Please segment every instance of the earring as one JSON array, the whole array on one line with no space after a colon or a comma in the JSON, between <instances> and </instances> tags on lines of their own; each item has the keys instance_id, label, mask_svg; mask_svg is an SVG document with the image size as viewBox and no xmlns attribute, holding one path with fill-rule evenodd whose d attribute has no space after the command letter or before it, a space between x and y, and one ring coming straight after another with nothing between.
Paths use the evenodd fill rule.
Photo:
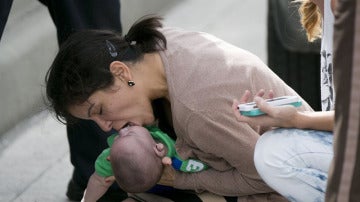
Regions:
<instances>
[{"instance_id":1,"label":"earring","mask_svg":"<svg viewBox=\"0 0 360 202\"><path fill-rule=\"evenodd\" d=\"M132 87L133 86L135 85L135 82L131 80L129 81L128 82L128 86Z\"/></svg>"}]
</instances>

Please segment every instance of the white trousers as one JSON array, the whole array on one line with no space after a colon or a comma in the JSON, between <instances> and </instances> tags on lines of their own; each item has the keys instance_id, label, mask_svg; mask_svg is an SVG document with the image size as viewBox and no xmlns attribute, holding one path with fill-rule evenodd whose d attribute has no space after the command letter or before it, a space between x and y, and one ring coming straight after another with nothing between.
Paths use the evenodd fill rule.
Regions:
<instances>
[{"instance_id":1,"label":"white trousers","mask_svg":"<svg viewBox=\"0 0 360 202\"><path fill-rule=\"evenodd\" d=\"M267 184L286 198L291 201L304 202L320 202L325 200L326 185L328 172L333 156L333 136L331 132L309 130L279 128L266 132L261 136L256 145L254 159L256 168L260 175Z\"/></svg>"}]
</instances>

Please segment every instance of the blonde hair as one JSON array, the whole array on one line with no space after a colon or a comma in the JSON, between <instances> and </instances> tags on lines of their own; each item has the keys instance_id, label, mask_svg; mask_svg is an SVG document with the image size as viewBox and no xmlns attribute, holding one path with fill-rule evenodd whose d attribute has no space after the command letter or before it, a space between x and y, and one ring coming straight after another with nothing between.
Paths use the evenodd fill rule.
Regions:
<instances>
[{"instance_id":1,"label":"blonde hair","mask_svg":"<svg viewBox=\"0 0 360 202\"><path fill-rule=\"evenodd\" d=\"M301 23L303 27L306 31L308 41L312 42L317 39L321 38L322 30L321 24L322 22L322 18L320 10L318 6L310 0L296 0L293 2L297 3L297 2L301 3L299 8L300 20Z\"/></svg>"}]
</instances>

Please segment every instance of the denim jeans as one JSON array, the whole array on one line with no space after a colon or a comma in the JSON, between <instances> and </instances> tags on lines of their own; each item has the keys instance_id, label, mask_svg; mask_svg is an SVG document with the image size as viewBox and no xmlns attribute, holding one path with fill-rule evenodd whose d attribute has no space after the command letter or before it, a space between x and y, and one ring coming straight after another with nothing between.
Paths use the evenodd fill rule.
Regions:
<instances>
[{"instance_id":1,"label":"denim jeans","mask_svg":"<svg viewBox=\"0 0 360 202\"><path fill-rule=\"evenodd\" d=\"M331 132L309 130L278 128L264 133L259 139L256 145L254 158L256 169L265 182L272 188L291 201L308 202L317 202L324 201L326 188L327 176L328 172L333 156L333 136Z\"/></svg>"}]
</instances>

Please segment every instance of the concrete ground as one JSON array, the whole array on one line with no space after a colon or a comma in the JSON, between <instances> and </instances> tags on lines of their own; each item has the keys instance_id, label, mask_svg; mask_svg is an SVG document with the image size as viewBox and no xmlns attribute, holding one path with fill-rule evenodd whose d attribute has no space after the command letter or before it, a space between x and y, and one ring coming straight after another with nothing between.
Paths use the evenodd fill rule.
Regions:
<instances>
[{"instance_id":1,"label":"concrete ground","mask_svg":"<svg viewBox=\"0 0 360 202\"><path fill-rule=\"evenodd\" d=\"M65 195L66 187L71 175L72 169L69 158L69 150L66 138L65 126L56 121L48 111L44 110L27 119L20 122L11 129L0 136L0 202L7 202L33 201L42 202L64 202L68 201ZM265 45L266 35L266 15L267 1L263 0L254 1L252 0L214 0L210 1L204 0L184 0L169 8L160 12L165 18L165 26L176 26L188 29L208 32L242 48L246 49L256 54L266 62L266 49ZM49 18L48 14L41 9L39 18ZM41 44L34 44L34 46L41 46ZM126 4L122 4L123 10ZM47 23L51 23L50 19ZM7 107L2 104L2 107Z\"/></svg>"}]
</instances>

